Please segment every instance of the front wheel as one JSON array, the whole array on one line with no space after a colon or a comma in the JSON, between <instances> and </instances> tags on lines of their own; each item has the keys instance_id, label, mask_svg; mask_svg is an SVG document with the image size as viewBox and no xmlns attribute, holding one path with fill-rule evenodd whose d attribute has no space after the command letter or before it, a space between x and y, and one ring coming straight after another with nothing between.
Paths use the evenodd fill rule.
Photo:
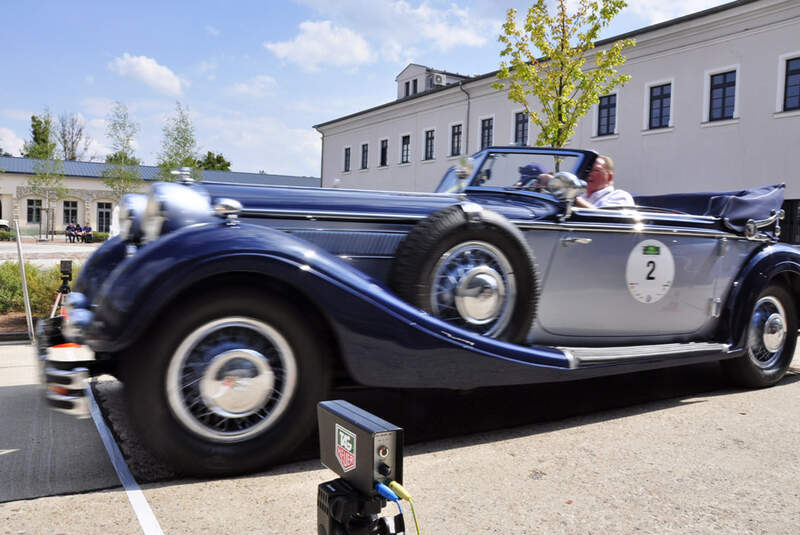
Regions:
<instances>
[{"instance_id":1,"label":"front wheel","mask_svg":"<svg viewBox=\"0 0 800 535\"><path fill-rule=\"evenodd\" d=\"M265 467L286 456L302 442L314 428L316 404L327 395L330 381L330 368L324 345L303 311L282 297L241 291L227 291L192 299L172 308L152 339L135 354L128 354L123 362L127 408L140 437L150 450L183 474L206 476L242 473Z\"/></svg>"},{"instance_id":2,"label":"front wheel","mask_svg":"<svg viewBox=\"0 0 800 535\"><path fill-rule=\"evenodd\" d=\"M798 322L794 302L788 292L781 285L771 285L760 294L751 313L746 342L746 356L721 362L724 368L734 381L742 386L760 388L774 385L783 378L793 358L797 340Z\"/></svg>"}]
</instances>

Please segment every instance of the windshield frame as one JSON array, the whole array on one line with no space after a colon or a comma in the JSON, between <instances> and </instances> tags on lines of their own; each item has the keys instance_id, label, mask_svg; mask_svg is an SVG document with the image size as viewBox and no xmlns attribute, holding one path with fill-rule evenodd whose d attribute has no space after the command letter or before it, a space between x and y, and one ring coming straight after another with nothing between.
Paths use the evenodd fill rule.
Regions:
<instances>
[{"instance_id":1,"label":"windshield frame","mask_svg":"<svg viewBox=\"0 0 800 535\"><path fill-rule=\"evenodd\" d=\"M499 153L512 154L537 154L577 158L573 173L580 179L586 179L598 154L592 150L524 147L492 147L486 148L470 156L472 168L469 172L469 176L463 179L458 179L456 175L456 166L452 166L446 171L435 192L440 193L463 193L467 188L486 187L479 183L479 176L490 155Z\"/></svg>"}]
</instances>

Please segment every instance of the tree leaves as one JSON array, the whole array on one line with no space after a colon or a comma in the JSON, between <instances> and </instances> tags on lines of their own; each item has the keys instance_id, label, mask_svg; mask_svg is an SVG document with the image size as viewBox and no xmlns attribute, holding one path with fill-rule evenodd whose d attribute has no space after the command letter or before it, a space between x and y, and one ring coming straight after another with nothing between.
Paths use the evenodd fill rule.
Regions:
<instances>
[{"instance_id":1,"label":"tree leaves","mask_svg":"<svg viewBox=\"0 0 800 535\"><path fill-rule=\"evenodd\" d=\"M568 14L566 0L559 0L554 14L549 13L544 0L537 0L528 10L520 28L516 9L509 9L498 40L504 46L500 53L502 60L494 88L507 91L509 100L521 104L532 121L540 130L537 140L537 145L561 147L573 136L578 122L598 101L601 96L626 83L631 76L618 73L616 68L624 63L623 49L636 45L632 39L618 41L592 55L594 44L601 32L626 4L625 0L580 0L573 14ZM532 105L532 100L538 104L538 109ZM587 67L588 59L594 62Z\"/></svg>"}]
</instances>

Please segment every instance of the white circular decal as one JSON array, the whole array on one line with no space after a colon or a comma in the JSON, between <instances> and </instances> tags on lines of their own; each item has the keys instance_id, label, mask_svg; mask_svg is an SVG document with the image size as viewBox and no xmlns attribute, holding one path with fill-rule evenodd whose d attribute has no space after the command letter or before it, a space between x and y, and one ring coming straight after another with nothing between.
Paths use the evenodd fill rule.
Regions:
<instances>
[{"instance_id":1,"label":"white circular decal","mask_svg":"<svg viewBox=\"0 0 800 535\"><path fill-rule=\"evenodd\" d=\"M667 246L658 240L648 239L640 242L635 246L629 255L626 268L626 279L629 291L637 301L648 304L657 302L668 293L672 285L675 269L673 256Z\"/></svg>"}]
</instances>

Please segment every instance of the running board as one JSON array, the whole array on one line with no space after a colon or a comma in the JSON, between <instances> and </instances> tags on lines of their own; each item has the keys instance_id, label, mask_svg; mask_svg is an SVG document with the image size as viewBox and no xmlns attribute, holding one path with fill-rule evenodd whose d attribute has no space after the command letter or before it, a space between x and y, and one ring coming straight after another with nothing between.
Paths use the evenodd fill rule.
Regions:
<instances>
[{"instance_id":1,"label":"running board","mask_svg":"<svg viewBox=\"0 0 800 535\"><path fill-rule=\"evenodd\" d=\"M660 360L665 358L674 359L715 355L727 355L730 351L730 345L719 343L679 343L636 346L602 347L557 347L567 354L571 361L575 363L573 367L585 367L597 365L624 363L638 361Z\"/></svg>"}]
</instances>

